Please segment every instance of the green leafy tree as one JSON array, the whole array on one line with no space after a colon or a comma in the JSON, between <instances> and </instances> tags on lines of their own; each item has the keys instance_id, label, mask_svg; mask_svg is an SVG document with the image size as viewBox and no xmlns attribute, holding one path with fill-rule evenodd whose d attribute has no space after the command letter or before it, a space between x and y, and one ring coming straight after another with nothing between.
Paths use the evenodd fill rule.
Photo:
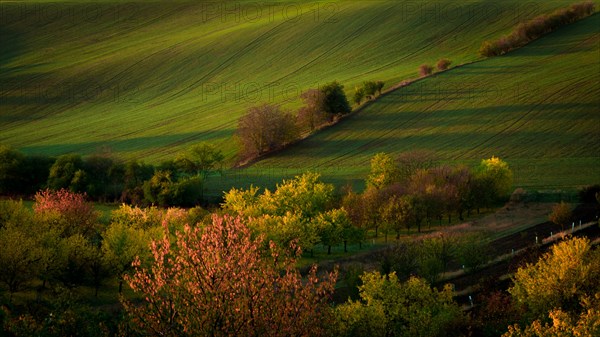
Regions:
<instances>
[{"instance_id":1,"label":"green leafy tree","mask_svg":"<svg viewBox=\"0 0 600 337\"><path fill-rule=\"evenodd\" d=\"M172 179L172 173L169 171L156 171L151 179L147 181L143 184L144 200L149 203L161 206L167 206L174 203L174 196L175 184Z\"/></svg>"},{"instance_id":2,"label":"green leafy tree","mask_svg":"<svg viewBox=\"0 0 600 337\"><path fill-rule=\"evenodd\" d=\"M440 291L431 288L424 280L413 277L406 282L400 282L396 274L382 275L377 272L363 274L361 278L363 285L359 287L360 301L350 301L336 308L337 326L337 335L342 336L446 336L454 334L459 335L465 320L460 308L453 300L451 287L449 285Z\"/></svg>"},{"instance_id":3,"label":"green leafy tree","mask_svg":"<svg viewBox=\"0 0 600 337\"><path fill-rule=\"evenodd\" d=\"M327 113L331 115L341 114L345 114L351 112L351 108L346 97L345 93L343 89L344 87L336 81L323 85L320 89L324 97L323 110Z\"/></svg>"},{"instance_id":4,"label":"green leafy tree","mask_svg":"<svg viewBox=\"0 0 600 337\"><path fill-rule=\"evenodd\" d=\"M274 192L266 191L261 198L263 204L272 203L271 210L279 215L289 211L295 211L300 212L305 216L312 217L325 210L333 200L334 185L325 183L320 180L320 174L312 172L308 172L289 180L284 180L282 184L278 184Z\"/></svg>"},{"instance_id":5,"label":"green leafy tree","mask_svg":"<svg viewBox=\"0 0 600 337\"><path fill-rule=\"evenodd\" d=\"M125 163L123 176L124 182L124 188L121 197L121 202L128 202L134 204L140 204L144 198L144 187L143 189L144 182L152 178L154 174L154 167L134 160Z\"/></svg>"},{"instance_id":6,"label":"green leafy tree","mask_svg":"<svg viewBox=\"0 0 600 337\"><path fill-rule=\"evenodd\" d=\"M260 197L259 193L260 188L251 185L248 189L241 189L233 188L224 193L224 202L221 206L224 211L230 213L228 214L241 215L246 217L257 216L265 213L259 202Z\"/></svg>"},{"instance_id":7,"label":"green leafy tree","mask_svg":"<svg viewBox=\"0 0 600 337\"><path fill-rule=\"evenodd\" d=\"M421 252L421 274L427 278L431 283L435 283L439 279L439 275L447 269L448 265L457 254L458 246L457 240L454 236L447 234L440 234L434 237L427 238L422 241Z\"/></svg>"},{"instance_id":8,"label":"green leafy tree","mask_svg":"<svg viewBox=\"0 0 600 337\"><path fill-rule=\"evenodd\" d=\"M355 90L353 97L353 101L356 105L360 105L360 104L365 97L365 92L364 88L360 87L356 87Z\"/></svg>"},{"instance_id":9,"label":"green leafy tree","mask_svg":"<svg viewBox=\"0 0 600 337\"><path fill-rule=\"evenodd\" d=\"M132 263L138 256L142 261L147 254L150 238L144 229L132 227L125 223L119 222L112 222L103 234L103 239L102 248L106 264L111 268L118 277L119 281L119 293L121 293L125 275L132 269Z\"/></svg>"},{"instance_id":10,"label":"green leafy tree","mask_svg":"<svg viewBox=\"0 0 600 337\"><path fill-rule=\"evenodd\" d=\"M367 178L367 186L377 189L381 189L388 186L397 181L398 177L398 170L396 165L394 161L390 155L382 152L377 154L371 159L370 164L370 172Z\"/></svg>"},{"instance_id":11,"label":"green leafy tree","mask_svg":"<svg viewBox=\"0 0 600 337\"><path fill-rule=\"evenodd\" d=\"M25 161L25 157L22 153L4 145L0 145L0 194L15 194L21 192L21 189L24 182L23 173L23 168Z\"/></svg>"},{"instance_id":12,"label":"green leafy tree","mask_svg":"<svg viewBox=\"0 0 600 337\"><path fill-rule=\"evenodd\" d=\"M2 282L7 286L11 300L13 294L18 291L26 284L34 279L42 257L42 253L36 238L14 226L0 227L0 282Z\"/></svg>"},{"instance_id":13,"label":"green leafy tree","mask_svg":"<svg viewBox=\"0 0 600 337\"><path fill-rule=\"evenodd\" d=\"M102 201L106 201L108 197L110 186L111 188L110 169L114 166L115 162L109 155L92 155L84 160L85 173L85 178L80 180L87 182L87 186L83 186L83 190L87 192L92 198Z\"/></svg>"},{"instance_id":14,"label":"green leafy tree","mask_svg":"<svg viewBox=\"0 0 600 337\"><path fill-rule=\"evenodd\" d=\"M513 174L507 163L496 157L492 157L489 159L484 159L476 170L478 178L484 182L483 188L489 189L489 193L494 201L505 197L510 193L513 181Z\"/></svg>"},{"instance_id":15,"label":"green leafy tree","mask_svg":"<svg viewBox=\"0 0 600 337\"><path fill-rule=\"evenodd\" d=\"M375 237L378 237L379 229L383 223L382 218L381 209L380 205L384 202L385 198L382 192L375 188L369 188L362 194L360 206L364 212L361 212L363 226L360 226L368 230L375 229Z\"/></svg>"},{"instance_id":16,"label":"green leafy tree","mask_svg":"<svg viewBox=\"0 0 600 337\"><path fill-rule=\"evenodd\" d=\"M60 242L62 246L62 254L65 258L65 262L64 267L58 276L58 280L61 281L63 285L69 288L90 283L91 279L91 269L94 256L94 248L90 241L79 234L74 235L63 239Z\"/></svg>"},{"instance_id":17,"label":"green leafy tree","mask_svg":"<svg viewBox=\"0 0 600 337\"><path fill-rule=\"evenodd\" d=\"M21 201L17 201L9 199L4 200L0 200L0 228L4 228L10 226L16 226L23 227L24 225L32 222L32 215L29 209L24 205L22 199Z\"/></svg>"},{"instance_id":18,"label":"green leafy tree","mask_svg":"<svg viewBox=\"0 0 600 337\"><path fill-rule=\"evenodd\" d=\"M383 222L385 226L385 239L387 243L387 239L388 231L396 231L396 240L400 239L399 238L400 232L407 222L413 220L410 217L410 210L407 209L403 203L402 197L393 194L390 198L381 205L381 214Z\"/></svg>"},{"instance_id":19,"label":"green leafy tree","mask_svg":"<svg viewBox=\"0 0 600 337\"><path fill-rule=\"evenodd\" d=\"M411 276L418 274L419 270L419 260L421 252L420 247L412 240L401 240L383 252L380 264L380 269L383 274L388 274L394 271L400 280L404 281L408 280Z\"/></svg>"},{"instance_id":20,"label":"green leafy tree","mask_svg":"<svg viewBox=\"0 0 600 337\"><path fill-rule=\"evenodd\" d=\"M458 245L456 254L459 262L469 271L477 270L489 261L491 257L489 243L484 235L480 233L473 234L466 234L458 239L457 245Z\"/></svg>"},{"instance_id":21,"label":"green leafy tree","mask_svg":"<svg viewBox=\"0 0 600 337\"><path fill-rule=\"evenodd\" d=\"M373 81L365 81L363 84L364 92L367 99L371 99L374 98L376 93L377 93L378 87L377 83Z\"/></svg>"},{"instance_id":22,"label":"green leafy tree","mask_svg":"<svg viewBox=\"0 0 600 337\"><path fill-rule=\"evenodd\" d=\"M40 190L46 188L51 167L54 163L56 159L42 155L34 155L32 156L26 156L21 175L25 179L21 189L21 194L31 195Z\"/></svg>"},{"instance_id":23,"label":"green leafy tree","mask_svg":"<svg viewBox=\"0 0 600 337\"><path fill-rule=\"evenodd\" d=\"M77 192L80 192L76 189L79 188L85 184L83 180L85 175L83 170L84 168L84 164L80 155L72 154L68 154L58 157L52 166L48 178L48 188L56 190L64 188Z\"/></svg>"},{"instance_id":24,"label":"green leafy tree","mask_svg":"<svg viewBox=\"0 0 600 337\"><path fill-rule=\"evenodd\" d=\"M322 217L329 211L334 198L334 189L333 185L321 182L319 174L308 172L289 180L285 180L276 186L275 191L266 190L260 195L258 187L251 187L245 190L235 188L225 193L224 200L222 207L225 212L242 216L248 219L249 226L279 243L285 245L296 239L301 248L312 251L313 244L323 240L322 234L326 233L320 229L318 221L314 221L317 217ZM346 241L353 241L354 236L348 235ZM351 224L345 211L343 211L344 218L348 219L347 223ZM341 214L342 210L337 210L337 215ZM332 237L338 238L340 234Z\"/></svg>"},{"instance_id":25,"label":"green leafy tree","mask_svg":"<svg viewBox=\"0 0 600 337\"><path fill-rule=\"evenodd\" d=\"M347 213L344 209L334 209L317 215L314 221L319 232L321 242L328 247L328 254L331 254L331 247L343 243L344 247L344 252L347 252L347 244L350 242L357 242L363 239L363 231L352 225Z\"/></svg>"},{"instance_id":26,"label":"green leafy tree","mask_svg":"<svg viewBox=\"0 0 600 337\"><path fill-rule=\"evenodd\" d=\"M221 150L218 150L214 145L206 143L201 143L192 146L186 153L180 155L175 161L180 170L186 173L199 176L204 180L211 172L220 172L224 157Z\"/></svg>"}]
</instances>

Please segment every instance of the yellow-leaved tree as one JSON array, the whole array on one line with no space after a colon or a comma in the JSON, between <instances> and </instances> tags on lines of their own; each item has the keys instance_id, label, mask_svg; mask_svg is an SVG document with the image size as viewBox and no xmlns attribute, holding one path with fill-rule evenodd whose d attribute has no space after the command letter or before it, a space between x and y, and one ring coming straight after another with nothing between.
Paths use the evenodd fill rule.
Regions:
<instances>
[{"instance_id":1,"label":"yellow-leaved tree","mask_svg":"<svg viewBox=\"0 0 600 337\"><path fill-rule=\"evenodd\" d=\"M600 304L600 283L598 279L600 275L600 250L592 248L588 238L572 238L557 244L535 264L527 264L524 268L520 268L513 278L514 284L509 290L514 299L526 308L530 319L535 320L532 325L523 330L516 326L512 326L506 336L550 336L558 335L561 330L575 331L575 329L600 329L600 313L594 304ZM553 321L553 325L542 325L543 321L548 315ZM595 334L584 334L580 336L591 336Z\"/></svg>"}]
</instances>

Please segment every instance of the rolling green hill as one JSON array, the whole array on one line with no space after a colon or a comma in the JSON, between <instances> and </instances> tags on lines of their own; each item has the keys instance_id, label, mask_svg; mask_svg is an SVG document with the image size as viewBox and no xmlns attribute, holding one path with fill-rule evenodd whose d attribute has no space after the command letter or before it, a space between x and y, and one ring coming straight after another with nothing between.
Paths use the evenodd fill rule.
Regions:
<instances>
[{"instance_id":1,"label":"rolling green hill","mask_svg":"<svg viewBox=\"0 0 600 337\"><path fill-rule=\"evenodd\" d=\"M567 1L539 2L525 6L518 1L481 1L459 5L447 0L430 4L391 0L386 1L283 2L260 6L255 2L189 2L157 3L82 2L68 3L2 2L0 74L1 83L0 142L10 144L28 153L58 154L72 152L87 154L107 149L121 155L144 158L151 163L169 157L187 145L204 140L217 143L232 157L237 150L230 140L238 117L250 106L265 101L284 103L291 107L298 107L298 91L337 79L349 88L368 79L381 79L391 83L414 76L416 67L421 63L448 57L457 62L474 60L481 40L507 30L517 21L564 5Z\"/></svg>"},{"instance_id":2,"label":"rolling green hill","mask_svg":"<svg viewBox=\"0 0 600 337\"><path fill-rule=\"evenodd\" d=\"M232 161L238 149L232 138L238 118L249 106L273 101L294 109L299 106L299 92L336 79L346 86L348 93L365 80L383 80L390 84L416 76L417 65L445 57L457 64L475 61L480 42L506 33L518 22L566 5L573 1L472 1L463 3L447 0L432 3L394 0L370 1L285 1L262 4L253 1L191 2L16 2L0 2L0 143L9 144L29 154L95 153L109 151L124 158L140 158L153 163L169 158L193 143L207 141L217 144ZM397 152L417 147L437 150L444 160L469 162L495 154L519 166L516 182L528 185L574 185L598 176L590 172L598 163L597 109L598 25L596 16L511 55L478 63L427 79L391 94L336 127L242 172L232 171L213 186L216 194L234 184L269 182L308 168L318 168L340 181L360 179L366 171L367 158L377 151ZM572 171L573 165L581 165L588 173L581 175ZM554 175L544 174L551 168Z\"/></svg>"},{"instance_id":3,"label":"rolling green hill","mask_svg":"<svg viewBox=\"0 0 600 337\"><path fill-rule=\"evenodd\" d=\"M254 166L254 171L285 175L311 168L321 172L334 181L355 183L366 176L370 158L377 152L397 153L417 149L434 150L444 162L474 164L483 158L498 156L508 161L515 173L515 185L524 187L563 188L600 182L600 15L596 15L562 29L509 54L456 68L419 81L411 85L391 92L340 123L280 153L265 159Z\"/></svg>"}]
</instances>

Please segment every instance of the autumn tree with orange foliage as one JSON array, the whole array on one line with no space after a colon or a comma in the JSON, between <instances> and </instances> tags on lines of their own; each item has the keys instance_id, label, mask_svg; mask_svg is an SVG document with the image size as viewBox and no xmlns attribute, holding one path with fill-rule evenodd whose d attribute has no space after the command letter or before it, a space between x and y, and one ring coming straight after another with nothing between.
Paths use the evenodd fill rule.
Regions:
<instances>
[{"instance_id":1,"label":"autumn tree with orange foliage","mask_svg":"<svg viewBox=\"0 0 600 337\"><path fill-rule=\"evenodd\" d=\"M316 266L313 266L304 281L295 266L295 258L289 256L271 242L267 250L263 236L253 237L249 228L237 217L213 215L212 224L204 228L186 226L183 232L176 233L174 241L170 241L171 234L166 226L163 239L152 242L151 247L153 257L150 267L142 267L139 258L134 263L136 273L125 278L133 290L142 295L143 303L137 304L123 300L124 305L134 325L145 334L160 336L310 336L325 335L327 327L331 324L332 314L328 302L334 288L337 272L328 273L322 280L317 277Z\"/></svg>"}]
</instances>

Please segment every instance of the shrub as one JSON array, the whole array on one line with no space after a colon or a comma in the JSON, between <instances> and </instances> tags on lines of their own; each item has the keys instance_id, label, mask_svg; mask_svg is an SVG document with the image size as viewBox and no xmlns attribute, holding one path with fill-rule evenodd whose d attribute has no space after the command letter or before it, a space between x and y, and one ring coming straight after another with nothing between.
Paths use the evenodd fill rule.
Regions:
<instances>
[{"instance_id":1,"label":"shrub","mask_svg":"<svg viewBox=\"0 0 600 337\"><path fill-rule=\"evenodd\" d=\"M549 216L549 220L554 223L559 225L564 228L564 227L571 219L572 215L571 206L564 202L559 203L553 206L552 212Z\"/></svg>"},{"instance_id":2,"label":"shrub","mask_svg":"<svg viewBox=\"0 0 600 337\"><path fill-rule=\"evenodd\" d=\"M385 83L386 82L381 81L377 81L376 83L376 87L379 95L381 95L383 87L384 87Z\"/></svg>"},{"instance_id":3,"label":"shrub","mask_svg":"<svg viewBox=\"0 0 600 337\"><path fill-rule=\"evenodd\" d=\"M377 93L378 87L377 83L373 81L365 81L363 84L365 94L367 99L372 99L375 95Z\"/></svg>"},{"instance_id":4,"label":"shrub","mask_svg":"<svg viewBox=\"0 0 600 337\"><path fill-rule=\"evenodd\" d=\"M452 61L449 60L445 58L443 58L439 60L436 65L438 70L444 70L448 69L448 68L452 62Z\"/></svg>"},{"instance_id":5,"label":"shrub","mask_svg":"<svg viewBox=\"0 0 600 337\"><path fill-rule=\"evenodd\" d=\"M365 96L365 92L364 88L360 88L358 86L355 90L355 92L353 98L353 102L358 105L360 104Z\"/></svg>"},{"instance_id":6,"label":"shrub","mask_svg":"<svg viewBox=\"0 0 600 337\"><path fill-rule=\"evenodd\" d=\"M431 74L433 70L433 67L429 65L425 64L423 64L419 66L419 73L421 77L423 77Z\"/></svg>"}]
</instances>

